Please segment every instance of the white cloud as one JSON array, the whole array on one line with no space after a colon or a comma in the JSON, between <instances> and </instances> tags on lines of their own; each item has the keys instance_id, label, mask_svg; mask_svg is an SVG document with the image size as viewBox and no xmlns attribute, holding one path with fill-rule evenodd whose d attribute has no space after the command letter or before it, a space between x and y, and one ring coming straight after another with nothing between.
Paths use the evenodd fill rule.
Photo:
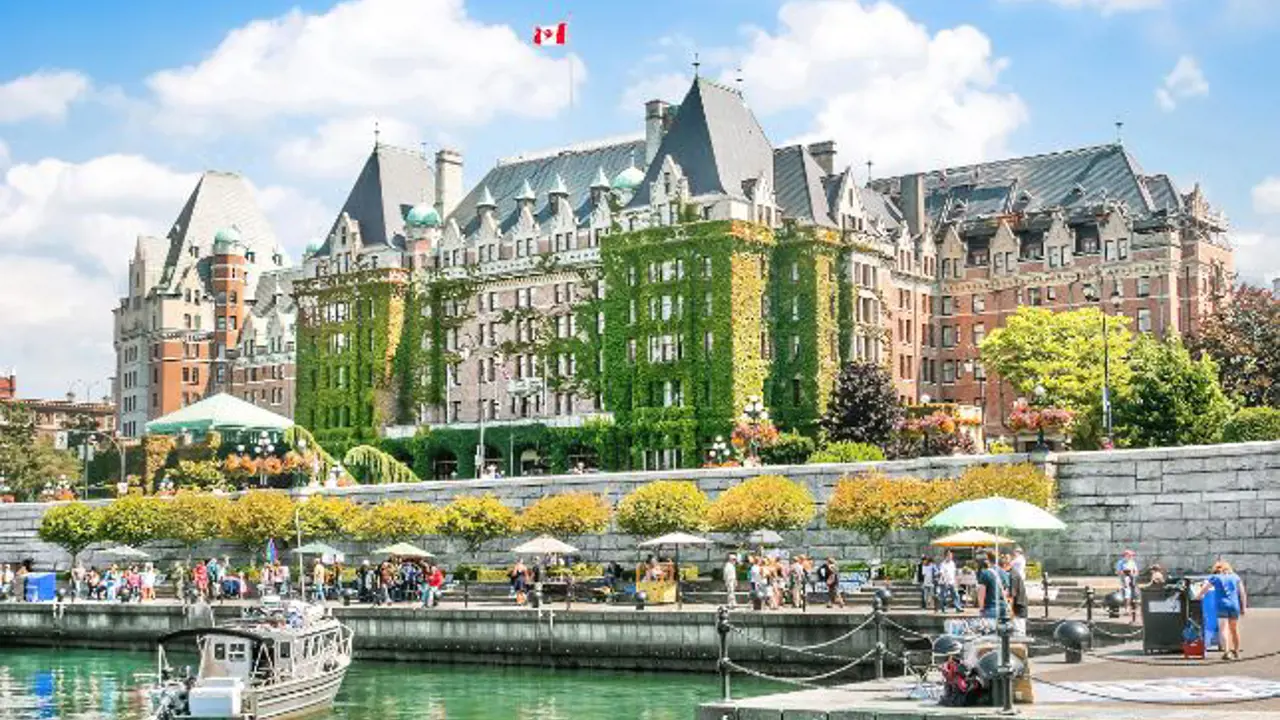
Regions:
<instances>
[{"instance_id":1,"label":"white cloud","mask_svg":"<svg viewBox=\"0 0 1280 720\"><path fill-rule=\"evenodd\" d=\"M312 241L322 240L336 214L334 209L290 187L276 185L259 188L250 183L251 189L261 209L293 262L297 263L305 246Z\"/></svg>"},{"instance_id":2,"label":"white cloud","mask_svg":"<svg viewBox=\"0 0 1280 720\"><path fill-rule=\"evenodd\" d=\"M571 62L575 85L585 81L586 69L575 54L557 58L556 51L534 48L524 34L504 25L490 25L468 17L462 0L348 0L321 14L307 14L297 9L277 18L255 21L230 32L209 56L196 65L156 72L147 81L159 106L159 123L171 131L213 133L232 125L244 126L268 120L298 117L323 119L393 114L407 121L429 121L443 126L480 124L502 114L535 119L551 117L568 105Z\"/></svg>"},{"instance_id":3,"label":"white cloud","mask_svg":"<svg viewBox=\"0 0 1280 720\"><path fill-rule=\"evenodd\" d=\"M1235 249L1234 258L1235 269L1242 279L1257 284L1270 284L1272 280L1280 276L1280 232L1252 231L1240 231L1231 233L1230 238Z\"/></svg>"},{"instance_id":4,"label":"white cloud","mask_svg":"<svg viewBox=\"0 0 1280 720\"><path fill-rule=\"evenodd\" d=\"M833 138L846 159L874 159L877 175L980 160L1005 152L1006 137L1027 120L1027 108L1016 94L1000 90L996 82L1007 61L994 57L989 38L967 24L933 33L895 6L882 2L871 5L833 0L792 0L779 9L779 26L774 32L752 27L740 60L748 96L753 108L763 114L798 109L815 117L803 140Z\"/></svg>"},{"instance_id":5,"label":"white cloud","mask_svg":"<svg viewBox=\"0 0 1280 720\"><path fill-rule=\"evenodd\" d=\"M1096 10L1105 15L1110 15L1125 12L1148 10L1163 7L1168 4L1168 0L1047 0L1052 4L1071 9L1083 9ZM1032 0L1007 0L1019 2L1029 2Z\"/></svg>"},{"instance_id":6,"label":"white cloud","mask_svg":"<svg viewBox=\"0 0 1280 720\"><path fill-rule=\"evenodd\" d=\"M34 119L60 120L65 117L69 105L84 96L90 90L90 81L84 74L72 71L42 71L17 78L0 86L0 123L11 123Z\"/></svg>"},{"instance_id":7,"label":"white cloud","mask_svg":"<svg viewBox=\"0 0 1280 720\"><path fill-rule=\"evenodd\" d=\"M687 73L671 72L642 78L627 88L621 96L619 106L621 110L640 117L643 112L644 103L653 99L660 99L672 102L678 102L690 88L692 78Z\"/></svg>"},{"instance_id":8,"label":"white cloud","mask_svg":"<svg viewBox=\"0 0 1280 720\"><path fill-rule=\"evenodd\" d=\"M1162 85L1155 90L1156 103L1165 111L1173 111L1181 100L1207 94L1209 90L1209 85L1197 61L1192 56L1182 55L1169 74L1165 76Z\"/></svg>"},{"instance_id":9,"label":"white cloud","mask_svg":"<svg viewBox=\"0 0 1280 720\"><path fill-rule=\"evenodd\" d=\"M1268 177L1251 189L1252 204L1254 211L1260 214L1271 214L1280 215L1280 177Z\"/></svg>"},{"instance_id":10,"label":"white cloud","mask_svg":"<svg viewBox=\"0 0 1280 720\"><path fill-rule=\"evenodd\" d=\"M0 139L0 171L4 170L8 167L10 160L10 156L8 148L4 141Z\"/></svg>"},{"instance_id":11,"label":"white cloud","mask_svg":"<svg viewBox=\"0 0 1280 720\"><path fill-rule=\"evenodd\" d=\"M412 148L417 146L421 138L412 124L390 117L377 118L371 115L334 119L321 124L312 135L291 139L282 144L276 154L276 164L295 174L321 178L352 178L372 148L376 123L381 142Z\"/></svg>"}]
</instances>

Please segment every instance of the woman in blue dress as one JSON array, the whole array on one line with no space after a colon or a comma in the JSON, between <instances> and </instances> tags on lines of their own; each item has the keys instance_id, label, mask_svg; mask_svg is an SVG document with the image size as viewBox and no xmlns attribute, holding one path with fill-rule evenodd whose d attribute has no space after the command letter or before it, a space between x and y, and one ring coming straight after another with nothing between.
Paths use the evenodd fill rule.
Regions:
<instances>
[{"instance_id":1,"label":"woman in blue dress","mask_svg":"<svg viewBox=\"0 0 1280 720\"><path fill-rule=\"evenodd\" d=\"M1223 660L1239 659L1241 644L1239 630L1239 619L1246 609L1247 599L1244 584L1228 562L1219 559L1213 566L1212 573L1202 587L1199 594L1201 598L1212 588L1215 592L1219 630L1219 643Z\"/></svg>"}]
</instances>

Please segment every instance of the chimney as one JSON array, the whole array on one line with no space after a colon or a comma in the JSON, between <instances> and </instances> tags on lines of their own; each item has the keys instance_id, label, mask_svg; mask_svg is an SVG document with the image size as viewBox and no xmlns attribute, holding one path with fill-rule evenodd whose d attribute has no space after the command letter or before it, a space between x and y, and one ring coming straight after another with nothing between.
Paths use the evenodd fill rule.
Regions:
<instances>
[{"instance_id":1,"label":"chimney","mask_svg":"<svg viewBox=\"0 0 1280 720\"><path fill-rule=\"evenodd\" d=\"M823 171L824 176L828 176L834 174L835 161L836 154L835 143L833 140L829 140L811 144L807 146L808 151L815 161Z\"/></svg>"},{"instance_id":2,"label":"chimney","mask_svg":"<svg viewBox=\"0 0 1280 720\"><path fill-rule=\"evenodd\" d=\"M922 174L917 173L901 177L900 204L912 236L917 236L924 232L925 221L924 188L924 179Z\"/></svg>"},{"instance_id":3,"label":"chimney","mask_svg":"<svg viewBox=\"0 0 1280 720\"><path fill-rule=\"evenodd\" d=\"M669 104L661 100L650 100L645 105L646 115L645 119L646 135L646 144L645 167L649 165L655 157L668 126L667 120Z\"/></svg>"},{"instance_id":4,"label":"chimney","mask_svg":"<svg viewBox=\"0 0 1280 720\"><path fill-rule=\"evenodd\" d=\"M448 216L457 206L461 199L463 178L462 173L463 161L461 153L455 150L446 148L438 151L435 156L435 188L436 194L435 205L442 219Z\"/></svg>"}]
</instances>

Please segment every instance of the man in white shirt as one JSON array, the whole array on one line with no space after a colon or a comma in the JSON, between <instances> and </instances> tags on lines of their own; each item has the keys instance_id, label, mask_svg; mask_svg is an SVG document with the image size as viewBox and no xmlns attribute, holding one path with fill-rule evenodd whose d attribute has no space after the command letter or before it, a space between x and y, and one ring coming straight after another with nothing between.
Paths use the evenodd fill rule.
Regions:
<instances>
[{"instance_id":1,"label":"man in white shirt","mask_svg":"<svg viewBox=\"0 0 1280 720\"><path fill-rule=\"evenodd\" d=\"M948 604L953 605L957 612L963 612L957 585L957 569L952 551L947 551L943 560L938 566L937 573L942 612L946 612Z\"/></svg>"},{"instance_id":2,"label":"man in white shirt","mask_svg":"<svg viewBox=\"0 0 1280 720\"><path fill-rule=\"evenodd\" d=\"M1011 572L1016 573L1025 583L1026 577L1026 570L1027 560L1021 547L1015 547L1013 556L1011 560L1010 568Z\"/></svg>"},{"instance_id":3,"label":"man in white shirt","mask_svg":"<svg viewBox=\"0 0 1280 720\"><path fill-rule=\"evenodd\" d=\"M725 586L727 598L727 606L733 609L736 605L735 593L736 595L737 571L736 567L737 563L736 554L730 553L727 558L722 570L723 578Z\"/></svg>"}]
</instances>

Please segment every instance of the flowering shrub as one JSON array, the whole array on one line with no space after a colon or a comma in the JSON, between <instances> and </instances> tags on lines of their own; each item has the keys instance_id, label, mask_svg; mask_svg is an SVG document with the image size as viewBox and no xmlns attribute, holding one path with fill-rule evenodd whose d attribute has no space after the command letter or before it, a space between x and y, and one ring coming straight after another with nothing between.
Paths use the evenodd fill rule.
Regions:
<instances>
[{"instance_id":1,"label":"flowering shrub","mask_svg":"<svg viewBox=\"0 0 1280 720\"><path fill-rule=\"evenodd\" d=\"M705 526L709 499L692 481L655 481L641 486L624 497L617 507L616 519L620 529L627 533L635 535L656 535L677 531L697 531Z\"/></svg>"},{"instance_id":2,"label":"flowering shrub","mask_svg":"<svg viewBox=\"0 0 1280 720\"><path fill-rule=\"evenodd\" d=\"M731 446L741 455L751 454L753 450L757 452L773 445L777 442L779 435L778 431L770 420L765 419L755 422L740 420L735 427L731 436Z\"/></svg>"},{"instance_id":3,"label":"flowering shrub","mask_svg":"<svg viewBox=\"0 0 1280 720\"><path fill-rule=\"evenodd\" d=\"M797 530L806 527L813 518L815 511L814 499L806 486L780 475L762 475L748 480L724 492L712 503L707 515L710 526L717 531L733 533L749 533L756 530Z\"/></svg>"},{"instance_id":4,"label":"flowering shrub","mask_svg":"<svg viewBox=\"0 0 1280 720\"><path fill-rule=\"evenodd\" d=\"M832 497L827 506L827 523L830 527L857 531L877 546L892 530L919 528L922 523L949 503L954 488L952 483L941 481L929 481L911 477L890 478L877 470L841 479L837 484Z\"/></svg>"},{"instance_id":5,"label":"flowering shrub","mask_svg":"<svg viewBox=\"0 0 1280 720\"><path fill-rule=\"evenodd\" d=\"M972 454L975 450L972 437L960 431L956 419L945 411L937 411L921 417L909 417L899 422L893 437L885 452L891 459L904 459L921 457L948 456L958 454Z\"/></svg>"},{"instance_id":6,"label":"flowering shrub","mask_svg":"<svg viewBox=\"0 0 1280 720\"><path fill-rule=\"evenodd\" d=\"M898 426L899 432L914 436L956 433L957 425L956 420L945 412L938 411L926 416L917 418L908 418L900 422Z\"/></svg>"},{"instance_id":7,"label":"flowering shrub","mask_svg":"<svg viewBox=\"0 0 1280 720\"><path fill-rule=\"evenodd\" d=\"M536 534L549 534L555 536L569 536L603 532L608 526L612 511L608 502L602 495L590 493L566 493L542 497L522 511L519 518L519 529Z\"/></svg>"}]
</instances>

